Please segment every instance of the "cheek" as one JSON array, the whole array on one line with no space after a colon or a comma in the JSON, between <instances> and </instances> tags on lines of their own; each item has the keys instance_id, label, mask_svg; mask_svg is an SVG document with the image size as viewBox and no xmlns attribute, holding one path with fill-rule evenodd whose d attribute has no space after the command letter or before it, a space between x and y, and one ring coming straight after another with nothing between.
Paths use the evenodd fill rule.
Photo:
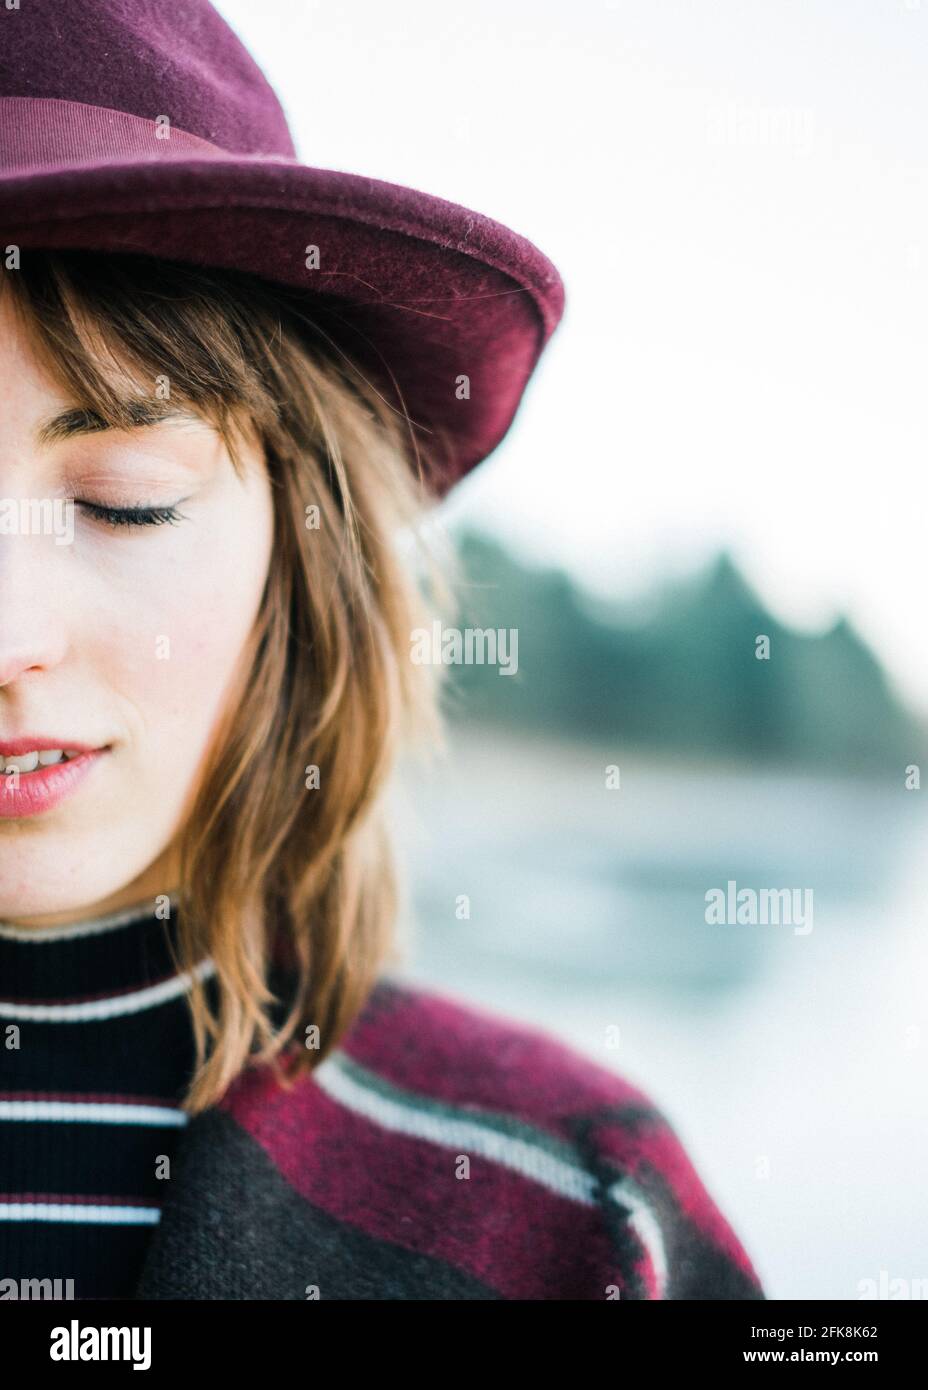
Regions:
<instances>
[{"instance_id":1,"label":"cheek","mask_svg":"<svg viewBox=\"0 0 928 1390\"><path fill-rule=\"evenodd\" d=\"M148 750L158 759L172 748L189 760L191 754L199 755L223 706L225 695L233 679L256 614L258 595L229 584L220 587L211 582L169 597L152 616L153 657L136 692L139 711L144 717Z\"/></svg>"},{"instance_id":2,"label":"cheek","mask_svg":"<svg viewBox=\"0 0 928 1390\"><path fill-rule=\"evenodd\" d=\"M140 558L123 577L120 623L107 625L103 658L123 707L129 753L148 787L183 789L190 780L206 748L240 664L244 648L259 611L269 559L269 518L265 516L262 531L256 535L253 514L248 523L233 530L227 524L222 542L165 537L156 557Z\"/></svg>"}]
</instances>

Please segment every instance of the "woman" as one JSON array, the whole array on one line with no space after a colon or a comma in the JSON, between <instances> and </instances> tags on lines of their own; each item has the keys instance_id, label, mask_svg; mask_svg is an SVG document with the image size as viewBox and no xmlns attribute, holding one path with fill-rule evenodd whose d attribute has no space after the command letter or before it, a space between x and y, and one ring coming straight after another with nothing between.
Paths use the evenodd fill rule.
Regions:
<instances>
[{"instance_id":1,"label":"woman","mask_svg":"<svg viewBox=\"0 0 928 1390\"><path fill-rule=\"evenodd\" d=\"M90 2L77 11L34 0L17 15L16 56L0 87L5 272L0 283L0 755L0 1020L4 1041L0 1107L0 1293L80 1298L616 1299L763 1298L752 1264L661 1115L641 1092L543 1033L405 983L389 972L396 899L381 796L402 738L438 735L436 670L410 660L410 636L448 597L425 549L425 581L407 552L431 506L503 436L563 302L557 272L529 243L478 215L400 188L297 164L281 110L254 64L210 7Z\"/></svg>"}]
</instances>

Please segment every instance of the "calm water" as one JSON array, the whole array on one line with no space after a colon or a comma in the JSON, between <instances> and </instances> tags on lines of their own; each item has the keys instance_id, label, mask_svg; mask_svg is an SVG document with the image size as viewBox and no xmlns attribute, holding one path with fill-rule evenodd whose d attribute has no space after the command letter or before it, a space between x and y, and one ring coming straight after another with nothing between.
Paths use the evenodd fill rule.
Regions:
<instances>
[{"instance_id":1,"label":"calm water","mask_svg":"<svg viewBox=\"0 0 928 1390\"><path fill-rule=\"evenodd\" d=\"M546 1027L585 1054L642 1086L671 1119L704 1181L740 1234L771 1298L857 1298L860 1279L928 1279L928 1209L923 1176L928 1148L928 939L925 908L928 871L928 793L858 781L642 760L616 749L474 734L455 737L451 757L431 769L406 768L394 794L397 842L411 885L404 974L503 1013ZM739 887L812 890L811 931L780 924L707 925L705 893L731 880ZM606 765L619 764L620 790L605 789ZM469 896L469 919L455 913L461 894Z\"/></svg>"}]
</instances>

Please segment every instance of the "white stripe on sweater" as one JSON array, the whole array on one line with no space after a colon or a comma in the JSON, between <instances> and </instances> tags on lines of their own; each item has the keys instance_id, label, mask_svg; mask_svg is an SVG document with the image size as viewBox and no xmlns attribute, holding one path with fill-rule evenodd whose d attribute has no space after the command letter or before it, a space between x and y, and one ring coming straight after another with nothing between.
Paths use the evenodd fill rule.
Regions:
<instances>
[{"instance_id":1,"label":"white stripe on sweater","mask_svg":"<svg viewBox=\"0 0 928 1390\"><path fill-rule=\"evenodd\" d=\"M189 1113L168 1107L129 1102L88 1102L36 1100L20 1101L0 1100L0 1121L74 1121L84 1123L114 1123L119 1124L182 1127L189 1122Z\"/></svg>"},{"instance_id":2,"label":"white stripe on sweater","mask_svg":"<svg viewBox=\"0 0 928 1390\"><path fill-rule=\"evenodd\" d=\"M57 941L83 938L127 925L157 914L154 900L149 899L121 911L57 927L45 928L30 928L0 920L0 938L31 944L41 945ZM171 914L176 914L178 905L177 897L169 894Z\"/></svg>"},{"instance_id":3,"label":"white stripe on sweater","mask_svg":"<svg viewBox=\"0 0 928 1390\"><path fill-rule=\"evenodd\" d=\"M332 1099L384 1129L466 1153L475 1153L517 1172L562 1197L587 1206L596 1206L597 1179L585 1168L554 1155L539 1144L503 1133L470 1117L457 1118L431 1113L417 1105L415 1098L405 1100L384 1096L379 1090L365 1085L358 1075L358 1063L345 1064L337 1052L313 1070L313 1078ZM607 1190L607 1197L629 1212L629 1222L651 1262L657 1285L656 1297L663 1298L667 1271L665 1250L659 1223L640 1193L624 1177L613 1182Z\"/></svg>"},{"instance_id":4,"label":"white stripe on sweater","mask_svg":"<svg viewBox=\"0 0 928 1390\"><path fill-rule=\"evenodd\" d=\"M156 1208L122 1206L88 1205L69 1203L0 1203L0 1221L33 1221L64 1222L84 1224L154 1225L160 1221L161 1211Z\"/></svg>"},{"instance_id":5,"label":"white stripe on sweater","mask_svg":"<svg viewBox=\"0 0 928 1390\"><path fill-rule=\"evenodd\" d=\"M334 1055L313 1070L313 1077L332 1098L386 1130L405 1134L465 1153L476 1153L522 1174L562 1196L586 1205L595 1205L595 1178L585 1170L528 1141L507 1135L472 1118L453 1118L428 1112L417 1105L414 1099L407 1101L387 1097L360 1081L354 1071L345 1070Z\"/></svg>"},{"instance_id":6,"label":"white stripe on sweater","mask_svg":"<svg viewBox=\"0 0 928 1390\"><path fill-rule=\"evenodd\" d=\"M29 1020L35 1022L79 1022L110 1019L137 1013L156 1007L186 992L190 987L193 977L208 978L216 973L216 967L211 958L204 958L192 972L184 972L158 984L124 994L92 1001L67 1004L20 1004L0 1000L0 1017Z\"/></svg>"},{"instance_id":7,"label":"white stripe on sweater","mask_svg":"<svg viewBox=\"0 0 928 1390\"><path fill-rule=\"evenodd\" d=\"M655 1215L637 1191L625 1179L618 1179L608 1188L608 1196L619 1205L626 1206L630 1212L629 1222L650 1257L657 1286L656 1296L659 1300L663 1298L667 1280L667 1266L666 1253L662 1233Z\"/></svg>"}]
</instances>

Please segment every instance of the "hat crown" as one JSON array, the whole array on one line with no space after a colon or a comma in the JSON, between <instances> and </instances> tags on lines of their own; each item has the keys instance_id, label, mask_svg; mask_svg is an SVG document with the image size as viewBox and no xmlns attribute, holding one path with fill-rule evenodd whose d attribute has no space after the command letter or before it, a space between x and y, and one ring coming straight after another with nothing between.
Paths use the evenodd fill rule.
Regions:
<instances>
[{"instance_id":1,"label":"hat crown","mask_svg":"<svg viewBox=\"0 0 928 1390\"><path fill-rule=\"evenodd\" d=\"M0 8L0 97L54 98L122 111L150 120L166 116L172 125L232 152L295 157L294 147L282 107L256 62L208 0L81 0L80 5L55 0L26 0L17 11Z\"/></svg>"}]
</instances>

